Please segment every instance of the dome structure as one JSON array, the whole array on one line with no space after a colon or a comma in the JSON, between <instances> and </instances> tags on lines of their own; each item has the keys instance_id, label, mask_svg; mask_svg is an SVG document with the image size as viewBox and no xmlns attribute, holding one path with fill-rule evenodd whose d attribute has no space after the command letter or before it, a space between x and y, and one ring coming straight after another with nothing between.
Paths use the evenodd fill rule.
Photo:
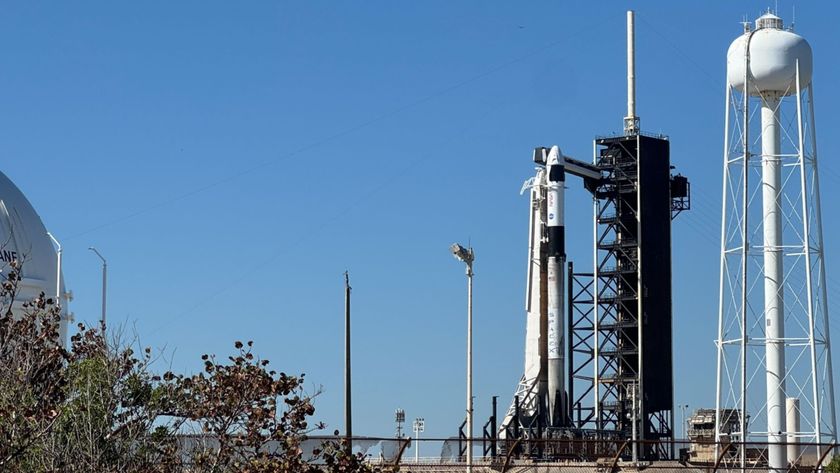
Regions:
<instances>
[{"instance_id":1,"label":"dome structure","mask_svg":"<svg viewBox=\"0 0 840 473\"><path fill-rule=\"evenodd\" d=\"M12 261L17 260L22 264L22 279L19 284L17 296L13 304L13 311L20 311L23 303L37 297L42 291L50 298L55 298L56 294L61 294L62 318L60 330L62 344L66 343L68 318L67 303L69 298L64 287L63 277L58 270L58 257L49 235L40 217L25 196L6 175L0 172L0 271L4 272L8 270Z\"/></svg>"},{"instance_id":2,"label":"dome structure","mask_svg":"<svg viewBox=\"0 0 840 473\"><path fill-rule=\"evenodd\" d=\"M810 84L813 70L812 48L804 38L791 31L783 29L782 19L769 12L756 19L756 30L746 32L731 43L727 55L727 83L742 93L745 87L746 45L749 45L749 94L756 96L772 92L784 96L796 93L796 66L798 60L800 79L800 88L805 88Z\"/></svg>"}]
</instances>

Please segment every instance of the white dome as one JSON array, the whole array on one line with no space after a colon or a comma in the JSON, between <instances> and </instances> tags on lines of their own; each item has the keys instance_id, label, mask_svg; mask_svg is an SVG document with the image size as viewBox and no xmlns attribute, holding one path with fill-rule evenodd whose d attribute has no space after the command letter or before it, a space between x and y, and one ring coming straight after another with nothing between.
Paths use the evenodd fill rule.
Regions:
<instances>
[{"instance_id":1,"label":"white dome","mask_svg":"<svg viewBox=\"0 0 840 473\"><path fill-rule=\"evenodd\" d=\"M736 89L743 92L744 88L745 58L745 45L749 39L750 79L750 95L757 95L761 92L777 92L783 95L790 95L796 93L795 77L797 60L799 64L800 88L805 88L810 84L813 70L813 63L811 47L805 39L790 31L782 30L782 19L768 13L756 20L757 30L745 33L731 43L727 55L727 79L729 84Z\"/></svg>"},{"instance_id":2,"label":"white dome","mask_svg":"<svg viewBox=\"0 0 840 473\"><path fill-rule=\"evenodd\" d=\"M14 311L20 310L20 304L36 297L43 291L48 298L55 298L57 278L57 255L47 231L38 214L20 190L0 171L0 270L7 271L10 262L15 259L22 262L22 279L20 283L18 296L13 306ZM66 343L67 325L67 300L62 277L61 281L62 307L62 318L61 329L62 343Z\"/></svg>"}]
</instances>

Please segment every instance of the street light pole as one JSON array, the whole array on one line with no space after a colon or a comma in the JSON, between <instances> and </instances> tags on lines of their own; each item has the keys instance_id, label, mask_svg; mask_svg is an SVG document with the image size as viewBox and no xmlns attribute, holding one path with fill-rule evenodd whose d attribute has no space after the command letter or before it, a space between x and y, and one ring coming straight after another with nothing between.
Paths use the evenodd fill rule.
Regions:
<instances>
[{"instance_id":1,"label":"street light pole","mask_svg":"<svg viewBox=\"0 0 840 473\"><path fill-rule=\"evenodd\" d=\"M467 473L472 473L472 456L473 420L473 395L472 390L473 384L472 363L472 319L473 305L472 301L473 297L473 272L474 252L472 248L465 248L458 243L451 245L450 249L456 258L465 263L468 286L467 343L467 428L466 455Z\"/></svg>"},{"instance_id":2,"label":"street light pole","mask_svg":"<svg viewBox=\"0 0 840 473\"><path fill-rule=\"evenodd\" d=\"M102 291L101 314L101 325L104 331L106 321L106 311L107 289L107 262L105 258L101 255L95 247L89 247L89 250L93 251L102 261Z\"/></svg>"},{"instance_id":3,"label":"street light pole","mask_svg":"<svg viewBox=\"0 0 840 473\"><path fill-rule=\"evenodd\" d=\"M56 281L55 304L61 306L61 277L62 255L62 249L61 245L55 237L49 232L47 232L48 237L51 239L57 248L57 260Z\"/></svg>"},{"instance_id":4,"label":"street light pole","mask_svg":"<svg viewBox=\"0 0 840 473\"><path fill-rule=\"evenodd\" d=\"M49 232L47 232L48 237L50 238L56 247L57 257L56 279L55 300L55 306L58 307L60 317L59 334L59 338L63 349L66 343L67 326L69 323L69 310L63 306L61 289L62 265L63 250L60 242ZM62 308L64 311L65 315L61 316Z\"/></svg>"},{"instance_id":5,"label":"street light pole","mask_svg":"<svg viewBox=\"0 0 840 473\"><path fill-rule=\"evenodd\" d=\"M689 406L688 404L682 404L678 406L681 408L682 416L682 421L683 439L687 439L687 426L685 414Z\"/></svg>"},{"instance_id":6,"label":"street light pole","mask_svg":"<svg viewBox=\"0 0 840 473\"><path fill-rule=\"evenodd\" d=\"M468 316L467 329L468 333L467 342L467 409L468 418L467 427L469 437L467 441L467 469L468 473L472 473L472 464L473 448L472 441L474 432L473 419L473 329L472 325L473 317L473 279L472 262L471 260L466 269L468 284ZM472 251L470 248L470 253L472 256Z\"/></svg>"},{"instance_id":7,"label":"street light pole","mask_svg":"<svg viewBox=\"0 0 840 473\"><path fill-rule=\"evenodd\" d=\"M403 439L402 430L402 425L405 421L405 411L399 407L395 412L395 421L397 425L396 436L397 439Z\"/></svg>"}]
</instances>

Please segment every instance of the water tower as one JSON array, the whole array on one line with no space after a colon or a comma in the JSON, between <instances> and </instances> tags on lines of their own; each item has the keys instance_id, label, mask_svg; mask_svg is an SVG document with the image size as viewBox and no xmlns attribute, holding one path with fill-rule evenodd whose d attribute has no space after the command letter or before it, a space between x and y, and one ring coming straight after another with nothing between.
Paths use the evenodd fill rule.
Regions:
<instances>
[{"instance_id":1,"label":"water tower","mask_svg":"<svg viewBox=\"0 0 840 473\"><path fill-rule=\"evenodd\" d=\"M782 19L768 12L756 20L754 28L746 22L743 34L733 41L727 53L727 70L725 126L719 324L717 341L716 434L717 442L767 442L766 461L770 471L783 471L802 460L805 450L789 443L827 443L836 440L836 430L831 363L813 103L812 54L808 41L783 25ZM741 445L731 450L731 461L744 466L749 449ZM822 453L818 446L807 454Z\"/></svg>"}]
</instances>

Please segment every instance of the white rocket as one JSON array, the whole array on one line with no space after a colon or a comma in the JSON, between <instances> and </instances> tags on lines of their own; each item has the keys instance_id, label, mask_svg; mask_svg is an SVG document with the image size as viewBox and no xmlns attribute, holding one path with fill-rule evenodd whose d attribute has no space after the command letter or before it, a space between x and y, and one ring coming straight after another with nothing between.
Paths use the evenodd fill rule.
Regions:
<instances>
[{"instance_id":1,"label":"white rocket","mask_svg":"<svg viewBox=\"0 0 840 473\"><path fill-rule=\"evenodd\" d=\"M526 302L527 313L524 375L519 383L514 402L502 423L502 435L518 411L521 418L529 422L539 419L542 425L552 427L564 427L567 416L565 384L565 325L564 321L565 295L565 243L564 210L565 159L557 145L549 149L536 148L534 159L538 164L535 175L526 185L530 187L531 214L530 218Z\"/></svg>"},{"instance_id":2,"label":"white rocket","mask_svg":"<svg viewBox=\"0 0 840 473\"><path fill-rule=\"evenodd\" d=\"M547 375L548 379L548 415L549 425L556 427L563 425L565 419L564 342L564 279L566 257L565 251L564 203L565 170L563 157L558 147L553 145L547 158L546 189L546 223L548 251L547 265L548 279L547 351L548 355Z\"/></svg>"}]
</instances>

